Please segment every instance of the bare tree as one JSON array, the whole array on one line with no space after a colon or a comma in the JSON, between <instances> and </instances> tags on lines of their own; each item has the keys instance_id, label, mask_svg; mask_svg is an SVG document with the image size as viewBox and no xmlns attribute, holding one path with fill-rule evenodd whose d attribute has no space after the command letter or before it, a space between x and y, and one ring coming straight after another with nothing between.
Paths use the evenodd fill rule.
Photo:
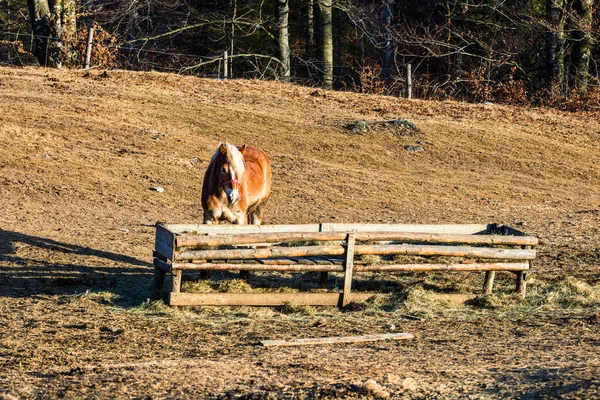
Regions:
<instances>
[{"instance_id":1,"label":"bare tree","mask_svg":"<svg viewBox=\"0 0 600 400\"><path fill-rule=\"evenodd\" d=\"M592 34L593 0L575 0L573 4L574 12L574 23L575 27L573 33L573 39L574 43L572 57L575 70L575 86L578 93L584 97L587 93L587 89L589 77L589 65L592 43L593 39Z\"/></svg>"},{"instance_id":2,"label":"bare tree","mask_svg":"<svg viewBox=\"0 0 600 400\"><path fill-rule=\"evenodd\" d=\"M322 70L323 88L330 90L333 88L333 39L332 18L333 0L318 0L320 18L322 58Z\"/></svg>"},{"instance_id":3,"label":"bare tree","mask_svg":"<svg viewBox=\"0 0 600 400\"><path fill-rule=\"evenodd\" d=\"M276 0L278 8L278 39L280 54L280 58L282 69L281 78L285 81L290 81L290 57L289 34L288 24L289 18L289 0Z\"/></svg>"}]
</instances>

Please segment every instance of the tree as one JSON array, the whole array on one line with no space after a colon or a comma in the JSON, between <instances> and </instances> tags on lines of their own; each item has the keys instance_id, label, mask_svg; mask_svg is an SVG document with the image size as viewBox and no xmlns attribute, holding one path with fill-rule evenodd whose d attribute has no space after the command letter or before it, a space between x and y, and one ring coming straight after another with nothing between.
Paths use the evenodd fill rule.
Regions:
<instances>
[{"instance_id":1,"label":"tree","mask_svg":"<svg viewBox=\"0 0 600 400\"><path fill-rule=\"evenodd\" d=\"M72 55L72 47L76 34L76 7L75 0L28 0L28 4L32 29L32 33L34 37L32 49L40 64L58 67L62 67L65 62L69 62Z\"/></svg>"},{"instance_id":2,"label":"tree","mask_svg":"<svg viewBox=\"0 0 600 400\"><path fill-rule=\"evenodd\" d=\"M330 90L333 88L333 39L332 18L333 0L318 0L320 18L321 34L322 64L322 70L323 88Z\"/></svg>"},{"instance_id":3,"label":"tree","mask_svg":"<svg viewBox=\"0 0 600 400\"><path fill-rule=\"evenodd\" d=\"M592 34L593 0L575 0L573 5L574 9L574 23L575 27L573 33L573 45L572 58L575 70L575 86L578 93L584 97L587 93L587 89L589 77L589 65L592 42Z\"/></svg>"},{"instance_id":4,"label":"tree","mask_svg":"<svg viewBox=\"0 0 600 400\"><path fill-rule=\"evenodd\" d=\"M546 71L547 83L550 88L554 84L558 84L563 88L565 77L565 67L564 63L565 53L565 23L566 19L565 0L546 0L546 17L549 28L546 34Z\"/></svg>"},{"instance_id":5,"label":"tree","mask_svg":"<svg viewBox=\"0 0 600 400\"><path fill-rule=\"evenodd\" d=\"M279 33L278 38L280 53L280 58L282 70L281 76L284 81L290 81L290 58L289 35L288 23L289 17L289 4L288 0L276 0L278 5L278 31Z\"/></svg>"}]
</instances>

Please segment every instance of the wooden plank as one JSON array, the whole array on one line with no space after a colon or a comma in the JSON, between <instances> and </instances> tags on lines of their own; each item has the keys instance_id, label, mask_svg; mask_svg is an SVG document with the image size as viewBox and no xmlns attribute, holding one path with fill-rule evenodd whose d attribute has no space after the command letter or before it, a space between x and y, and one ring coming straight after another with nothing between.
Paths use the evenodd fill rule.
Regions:
<instances>
[{"instance_id":1,"label":"wooden plank","mask_svg":"<svg viewBox=\"0 0 600 400\"><path fill-rule=\"evenodd\" d=\"M372 254L377 255L391 255L396 254L430 256L445 256L518 260L528 260L535 259L536 251L525 249L506 249L479 247L432 245L417 245L403 244L401 245L357 245L354 252L358 255ZM316 246L284 247L277 247L266 249L238 249L216 250L189 250L174 254L175 260L180 261L199 259L247 259L289 257L304 257L330 255L343 255L345 251L344 245L318 245Z\"/></svg>"},{"instance_id":2,"label":"wooden plank","mask_svg":"<svg viewBox=\"0 0 600 400\"><path fill-rule=\"evenodd\" d=\"M338 306L341 301L341 293L171 293L169 304L173 306L239 306L243 305L250 306L282 306L288 303L296 305L311 305ZM374 293L352 293L353 301L365 301L376 294Z\"/></svg>"},{"instance_id":3,"label":"wooden plank","mask_svg":"<svg viewBox=\"0 0 600 400\"><path fill-rule=\"evenodd\" d=\"M293 272L342 272L344 268L340 265L318 265L314 264L310 265L304 265L295 263L291 264L262 264L258 263L254 264L241 264L219 263L208 263L204 264L188 263L173 263L173 269L187 270L228 271L242 270L253 271L270 271Z\"/></svg>"},{"instance_id":4,"label":"wooden plank","mask_svg":"<svg viewBox=\"0 0 600 400\"><path fill-rule=\"evenodd\" d=\"M172 260L174 256L174 251L173 246L169 244L158 238L156 238L155 243L155 252L159 254L161 258Z\"/></svg>"},{"instance_id":5,"label":"wooden plank","mask_svg":"<svg viewBox=\"0 0 600 400\"><path fill-rule=\"evenodd\" d=\"M376 265L354 266L354 272L440 272L463 271L507 271L511 272L522 271L527 271L529 268L529 262L522 262L518 263L484 263L454 264L386 264Z\"/></svg>"},{"instance_id":6,"label":"wooden plank","mask_svg":"<svg viewBox=\"0 0 600 400\"><path fill-rule=\"evenodd\" d=\"M295 260L298 264L305 265L316 265L317 263L311 259L310 258L300 257L296 257Z\"/></svg>"},{"instance_id":7,"label":"wooden plank","mask_svg":"<svg viewBox=\"0 0 600 400\"><path fill-rule=\"evenodd\" d=\"M173 233L182 234L186 232L196 232L199 234L229 234L256 233L289 232L319 232L319 224L303 224L281 225L240 225L220 224L216 225L200 224L166 224L165 227Z\"/></svg>"},{"instance_id":8,"label":"wooden plank","mask_svg":"<svg viewBox=\"0 0 600 400\"><path fill-rule=\"evenodd\" d=\"M426 224L363 224L341 223L322 223L320 232L409 232L432 233L467 234L484 234L489 232L489 224L448 224L444 225Z\"/></svg>"},{"instance_id":9,"label":"wooden plank","mask_svg":"<svg viewBox=\"0 0 600 400\"><path fill-rule=\"evenodd\" d=\"M471 263L441 264L388 264L366 265L354 265L353 272L439 272L462 271L472 272L481 271L507 271L511 272L526 271L529 269L529 263L525 262L518 263ZM260 271L301 272L344 272L343 266L339 264L327 265L303 265L294 263L290 264L246 264L212 263L201 264L191 263L173 263L173 269L188 270L210 270L233 271L237 270Z\"/></svg>"},{"instance_id":10,"label":"wooden plank","mask_svg":"<svg viewBox=\"0 0 600 400\"><path fill-rule=\"evenodd\" d=\"M310 260L319 265L332 265L333 263L325 258L319 257L310 257Z\"/></svg>"},{"instance_id":11,"label":"wooden plank","mask_svg":"<svg viewBox=\"0 0 600 400\"><path fill-rule=\"evenodd\" d=\"M160 268L156 267L155 266L154 278L153 293L153 297L158 297L160 292L162 291L164 284L164 279L166 274L165 271Z\"/></svg>"},{"instance_id":12,"label":"wooden plank","mask_svg":"<svg viewBox=\"0 0 600 400\"><path fill-rule=\"evenodd\" d=\"M153 263L154 266L164 272L170 273L171 271L171 264L164 261L158 258L154 258Z\"/></svg>"},{"instance_id":13,"label":"wooden plank","mask_svg":"<svg viewBox=\"0 0 600 400\"><path fill-rule=\"evenodd\" d=\"M156 239L161 241L170 246L173 247L174 242L175 240L175 236L173 232L169 230L167 226L162 224L157 224L156 227Z\"/></svg>"},{"instance_id":14,"label":"wooden plank","mask_svg":"<svg viewBox=\"0 0 600 400\"><path fill-rule=\"evenodd\" d=\"M406 231L372 232L356 232L356 241L376 241L416 243L477 244L534 246L538 244L538 238L531 236L513 236L474 234L438 233L404 232ZM178 248L210 246L233 245L245 245L265 243L294 243L306 241L328 242L345 240L346 232L326 232L316 233L296 232L294 233L271 233L249 234L230 234L206 236L191 236L181 235L176 238Z\"/></svg>"},{"instance_id":15,"label":"wooden plank","mask_svg":"<svg viewBox=\"0 0 600 400\"><path fill-rule=\"evenodd\" d=\"M347 242L346 249L344 268L344 287L342 295L342 307L347 306L351 301L351 289L353 273L354 262L355 242L355 235L351 233L347 235L346 244Z\"/></svg>"},{"instance_id":16,"label":"wooden plank","mask_svg":"<svg viewBox=\"0 0 600 400\"><path fill-rule=\"evenodd\" d=\"M334 344L345 343L360 343L387 340L407 340L415 338L411 333L393 333L391 334L378 334L344 337L334 337L312 338L295 339L287 340L264 340L260 342L264 347L311 345Z\"/></svg>"}]
</instances>

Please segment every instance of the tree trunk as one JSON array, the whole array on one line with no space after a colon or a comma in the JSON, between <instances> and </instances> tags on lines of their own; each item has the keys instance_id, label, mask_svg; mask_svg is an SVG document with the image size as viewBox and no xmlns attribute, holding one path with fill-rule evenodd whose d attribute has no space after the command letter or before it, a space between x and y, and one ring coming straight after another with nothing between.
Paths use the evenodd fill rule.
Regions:
<instances>
[{"instance_id":1,"label":"tree trunk","mask_svg":"<svg viewBox=\"0 0 600 400\"><path fill-rule=\"evenodd\" d=\"M314 0L307 0L307 28L306 47L306 51L308 58L312 58L314 49L315 39L314 16Z\"/></svg>"},{"instance_id":2,"label":"tree trunk","mask_svg":"<svg viewBox=\"0 0 600 400\"><path fill-rule=\"evenodd\" d=\"M548 88L552 88L552 85L557 84L564 89L565 79L565 66L564 62L565 54L565 21L566 19L565 0L546 0L546 13L547 19L550 29L546 34L546 75Z\"/></svg>"},{"instance_id":3,"label":"tree trunk","mask_svg":"<svg viewBox=\"0 0 600 400\"><path fill-rule=\"evenodd\" d=\"M587 93L587 88L589 77L589 64L592 41L592 32L593 0L574 0L575 27L573 34L574 43L572 57L575 70L575 84L578 93L584 97Z\"/></svg>"},{"instance_id":4,"label":"tree trunk","mask_svg":"<svg viewBox=\"0 0 600 400\"><path fill-rule=\"evenodd\" d=\"M290 58L289 35L288 28L289 6L288 0L277 0L278 6L279 37L280 57L282 69L282 80L288 82L290 79Z\"/></svg>"},{"instance_id":5,"label":"tree trunk","mask_svg":"<svg viewBox=\"0 0 600 400\"><path fill-rule=\"evenodd\" d=\"M385 26L384 41L385 41L383 59L383 64L382 79L388 79L390 75L391 70L392 50L392 40L391 36L392 14L393 0L387 0L385 5L383 14Z\"/></svg>"},{"instance_id":6,"label":"tree trunk","mask_svg":"<svg viewBox=\"0 0 600 400\"><path fill-rule=\"evenodd\" d=\"M63 63L71 61L72 53L72 48L76 35L76 7L75 0L28 0L28 4L32 26L32 31L35 36L33 50L41 65L55 66L59 68L63 66Z\"/></svg>"},{"instance_id":7,"label":"tree trunk","mask_svg":"<svg viewBox=\"0 0 600 400\"><path fill-rule=\"evenodd\" d=\"M333 42L332 19L332 0L318 0L320 12L321 37L322 41L321 45L322 49L322 63L323 85L324 89L332 90L333 86Z\"/></svg>"},{"instance_id":8,"label":"tree trunk","mask_svg":"<svg viewBox=\"0 0 600 400\"><path fill-rule=\"evenodd\" d=\"M32 27L33 43L32 51L42 66L46 65L46 62L48 39L46 38L50 36L50 10L47 0L28 0L28 5L31 23Z\"/></svg>"}]
</instances>

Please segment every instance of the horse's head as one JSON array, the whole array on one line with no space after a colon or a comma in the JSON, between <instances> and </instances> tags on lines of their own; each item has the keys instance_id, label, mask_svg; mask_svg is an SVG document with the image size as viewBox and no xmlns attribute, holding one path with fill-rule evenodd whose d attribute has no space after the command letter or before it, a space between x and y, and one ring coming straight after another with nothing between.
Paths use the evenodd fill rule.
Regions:
<instances>
[{"instance_id":1,"label":"horse's head","mask_svg":"<svg viewBox=\"0 0 600 400\"><path fill-rule=\"evenodd\" d=\"M245 169L243 155L247 147L244 145L238 149L237 147L228 143L221 143L216 153L216 165L219 182L226 194L228 202L230 207L234 206L238 201L240 197L239 189L242 181Z\"/></svg>"}]
</instances>

